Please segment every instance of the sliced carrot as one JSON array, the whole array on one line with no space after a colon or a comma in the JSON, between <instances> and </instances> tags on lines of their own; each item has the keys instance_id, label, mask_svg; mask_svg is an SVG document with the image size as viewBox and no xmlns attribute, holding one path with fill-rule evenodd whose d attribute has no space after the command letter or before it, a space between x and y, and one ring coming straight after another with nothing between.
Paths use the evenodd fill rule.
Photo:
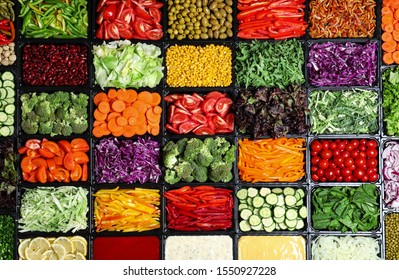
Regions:
<instances>
[{"instance_id":1,"label":"sliced carrot","mask_svg":"<svg viewBox=\"0 0 399 280\"><path fill-rule=\"evenodd\" d=\"M132 105L132 103L128 102L125 101L125 107L131 107Z\"/></svg>"},{"instance_id":2,"label":"sliced carrot","mask_svg":"<svg viewBox=\"0 0 399 280\"><path fill-rule=\"evenodd\" d=\"M139 114L144 114L147 110L147 104L144 102L140 100L136 100L133 104L132 102L132 107L136 108L138 110Z\"/></svg>"},{"instance_id":3,"label":"sliced carrot","mask_svg":"<svg viewBox=\"0 0 399 280\"><path fill-rule=\"evenodd\" d=\"M382 23L387 24L389 24L393 22L393 16L391 15L386 15L382 16Z\"/></svg>"},{"instance_id":4,"label":"sliced carrot","mask_svg":"<svg viewBox=\"0 0 399 280\"><path fill-rule=\"evenodd\" d=\"M104 123L106 122L104 121L94 120L93 125L93 127L99 126Z\"/></svg>"},{"instance_id":5,"label":"sliced carrot","mask_svg":"<svg viewBox=\"0 0 399 280\"><path fill-rule=\"evenodd\" d=\"M387 6L387 7L391 6L393 0L383 0L383 6Z\"/></svg>"},{"instance_id":6,"label":"sliced carrot","mask_svg":"<svg viewBox=\"0 0 399 280\"><path fill-rule=\"evenodd\" d=\"M386 53L383 56L383 61L384 63L389 65L394 63L394 61L392 57L392 53L390 52Z\"/></svg>"},{"instance_id":7,"label":"sliced carrot","mask_svg":"<svg viewBox=\"0 0 399 280\"><path fill-rule=\"evenodd\" d=\"M150 133L154 136L155 136L159 135L160 131L160 128L159 127L157 128L154 127L148 126L152 128L151 129Z\"/></svg>"},{"instance_id":8,"label":"sliced carrot","mask_svg":"<svg viewBox=\"0 0 399 280\"><path fill-rule=\"evenodd\" d=\"M128 99L124 101L127 102L132 103L137 100L137 92L133 89L129 89L127 90L126 90L129 95Z\"/></svg>"},{"instance_id":9,"label":"sliced carrot","mask_svg":"<svg viewBox=\"0 0 399 280\"><path fill-rule=\"evenodd\" d=\"M104 101L100 102L98 105L98 109L101 113L108 114L110 110L110 106L108 102Z\"/></svg>"},{"instance_id":10,"label":"sliced carrot","mask_svg":"<svg viewBox=\"0 0 399 280\"><path fill-rule=\"evenodd\" d=\"M148 109L146 113L147 120L153 122L159 122L160 120L160 115L158 114L154 114L154 113L152 109Z\"/></svg>"},{"instance_id":11,"label":"sliced carrot","mask_svg":"<svg viewBox=\"0 0 399 280\"><path fill-rule=\"evenodd\" d=\"M146 117L142 114L138 114L138 116L136 117L129 117L128 119L129 125L139 125L146 124Z\"/></svg>"},{"instance_id":12,"label":"sliced carrot","mask_svg":"<svg viewBox=\"0 0 399 280\"><path fill-rule=\"evenodd\" d=\"M388 7L386 6L381 9L381 14L384 15L391 15L393 14L391 9Z\"/></svg>"},{"instance_id":13,"label":"sliced carrot","mask_svg":"<svg viewBox=\"0 0 399 280\"><path fill-rule=\"evenodd\" d=\"M103 131L104 136L110 135L111 133L109 129L108 128L107 123L103 123L105 124L101 124L100 127L101 129L102 127Z\"/></svg>"},{"instance_id":14,"label":"sliced carrot","mask_svg":"<svg viewBox=\"0 0 399 280\"><path fill-rule=\"evenodd\" d=\"M162 112L162 108L159 106L155 106L153 109L154 113L157 114L161 114Z\"/></svg>"},{"instance_id":15,"label":"sliced carrot","mask_svg":"<svg viewBox=\"0 0 399 280\"><path fill-rule=\"evenodd\" d=\"M109 100L106 93L102 92L101 92L99 93L98 93L94 96L93 101L96 106L98 106L99 103L103 101L107 101L108 102Z\"/></svg>"},{"instance_id":16,"label":"sliced carrot","mask_svg":"<svg viewBox=\"0 0 399 280\"><path fill-rule=\"evenodd\" d=\"M399 23L395 23L394 26L394 30L395 30L399 31Z\"/></svg>"},{"instance_id":17,"label":"sliced carrot","mask_svg":"<svg viewBox=\"0 0 399 280\"><path fill-rule=\"evenodd\" d=\"M119 116L121 117L117 117L116 121L119 126L126 126L128 123L128 119L125 117L123 116Z\"/></svg>"},{"instance_id":18,"label":"sliced carrot","mask_svg":"<svg viewBox=\"0 0 399 280\"><path fill-rule=\"evenodd\" d=\"M121 116L121 113L116 112L112 112L110 113L109 113L107 117L107 121L108 121L113 118L117 118L117 117Z\"/></svg>"},{"instance_id":19,"label":"sliced carrot","mask_svg":"<svg viewBox=\"0 0 399 280\"><path fill-rule=\"evenodd\" d=\"M135 126L136 134L139 135L144 135L147 131L147 125L145 124L141 124L143 125L139 125Z\"/></svg>"},{"instance_id":20,"label":"sliced carrot","mask_svg":"<svg viewBox=\"0 0 399 280\"><path fill-rule=\"evenodd\" d=\"M117 137L122 136L124 131L123 128L124 127L119 127L118 130L114 131L112 134Z\"/></svg>"},{"instance_id":21,"label":"sliced carrot","mask_svg":"<svg viewBox=\"0 0 399 280\"><path fill-rule=\"evenodd\" d=\"M399 64L399 51L395 51L394 53L393 51L392 57L395 63L398 64Z\"/></svg>"},{"instance_id":22,"label":"sliced carrot","mask_svg":"<svg viewBox=\"0 0 399 280\"><path fill-rule=\"evenodd\" d=\"M116 100L112 103L112 107L115 112L124 112L122 111L126 108L125 103L124 101L120 100Z\"/></svg>"},{"instance_id":23,"label":"sliced carrot","mask_svg":"<svg viewBox=\"0 0 399 280\"><path fill-rule=\"evenodd\" d=\"M138 100L148 104L151 104L152 98L152 96L150 92L148 91L143 91L139 93L137 98Z\"/></svg>"},{"instance_id":24,"label":"sliced carrot","mask_svg":"<svg viewBox=\"0 0 399 280\"><path fill-rule=\"evenodd\" d=\"M384 42L388 41L392 41L393 39L393 38L392 34L388 32L384 32L381 37Z\"/></svg>"},{"instance_id":25,"label":"sliced carrot","mask_svg":"<svg viewBox=\"0 0 399 280\"><path fill-rule=\"evenodd\" d=\"M148 120L147 121L148 125L154 127L159 127L159 122L152 122Z\"/></svg>"},{"instance_id":26,"label":"sliced carrot","mask_svg":"<svg viewBox=\"0 0 399 280\"><path fill-rule=\"evenodd\" d=\"M390 33L394 31L394 25L392 23L384 25L383 30Z\"/></svg>"},{"instance_id":27,"label":"sliced carrot","mask_svg":"<svg viewBox=\"0 0 399 280\"><path fill-rule=\"evenodd\" d=\"M120 128L122 128L116 123L116 119L114 118L110 120L107 125L109 130L113 133L119 129Z\"/></svg>"},{"instance_id":28,"label":"sliced carrot","mask_svg":"<svg viewBox=\"0 0 399 280\"><path fill-rule=\"evenodd\" d=\"M387 52L392 52L396 50L396 44L398 44L394 41L387 41L382 44L382 49Z\"/></svg>"},{"instance_id":29,"label":"sliced carrot","mask_svg":"<svg viewBox=\"0 0 399 280\"><path fill-rule=\"evenodd\" d=\"M137 117L139 113L138 114L138 110L134 107L130 106L131 107L126 107L122 114L123 116L127 118L130 117Z\"/></svg>"},{"instance_id":30,"label":"sliced carrot","mask_svg":"<svg viewBox=\"0 0 399 280\"><path fill-rule=\"evenodd\" d=\"M151 99L152 97L150 104L154 107L160 104L161 102L161 95L159 93L155 92L151 94Z\"/></svg>"},{"instance_id":31,"label":"sliced carrot","mask_svg":"<svg viewBox=\"0 0 399 280\"><path fill-rule=\"evenodd\" d=\"M393 1L391 4L391 8L394 9L399 9L399 2L397 1Z\"/></svg>"},{"instance_id":32,"label":"sliced carrot","mask_svg":"<svg viewBox=\"0 0 399 280\"><path fill-rule=\"evenodd\" d=\"M111 99L115 99L117 96L117 90L115 89L110 89L108 92L108 98Z\"/></svg>"},{"instance_id":33,"label":"sliced carrot","mask_svg":"<svg viewBox=\"0 0 399 280\"><path fill-rule=\"evenodd\" d=\"M93 114L93 115L95 119L96 120L101 121L105 121L107 117L107 114L102 113L97 109L96 108Z\"/></svg>"},{"instance_id":34,"label":"sliced carrot","mask_svg":"<svg viewBox=\"0 0 399 280\"><path fill-rule=\"evenodd\" d=\"M97 138L102 138L100 137L104 136L103 129L101 127L97 126L93 128L92 132L93 136L95 136Z\"/></svg>"},{"instance_id":35,"label":"sliced carrot","mask_svg":"<svg viewBox=\"0 0 399 280\"><path fill-rule=\"evenodd\" d=\"M133 137L136 133L135 132L135 127L130 125L127 125L123 127L123 136L127 138Z\"/></svg>"},{"instance_id":36,"label":"sliced carrot","mask_svg":"<svg viewBox=\"0 0 399 280\"><path fill-rule=\"evenodd\" d=\"M117 99L124 101L128 100L129 96L129 92L128 94L127 90L123 89L119 89L117 92Z\"/></svg>"}]
</instances>

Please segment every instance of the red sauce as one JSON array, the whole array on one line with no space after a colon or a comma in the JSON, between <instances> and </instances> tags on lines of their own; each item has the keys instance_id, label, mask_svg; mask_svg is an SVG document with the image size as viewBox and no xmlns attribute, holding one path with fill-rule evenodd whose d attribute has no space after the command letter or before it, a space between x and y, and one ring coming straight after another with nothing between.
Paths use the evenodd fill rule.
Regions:
<instances>
[{"instance_id":1,"label":"red sauce","mask_svg":"<svg viewBox=\"0 0 399 280\"><path fill-rule=\"evenodd\" d=\"M94 239L93 256L95 260L160 260L160 241L158 237L154 236L136 236L134 237L99 237Z\"/></svg>"}]
</instances>

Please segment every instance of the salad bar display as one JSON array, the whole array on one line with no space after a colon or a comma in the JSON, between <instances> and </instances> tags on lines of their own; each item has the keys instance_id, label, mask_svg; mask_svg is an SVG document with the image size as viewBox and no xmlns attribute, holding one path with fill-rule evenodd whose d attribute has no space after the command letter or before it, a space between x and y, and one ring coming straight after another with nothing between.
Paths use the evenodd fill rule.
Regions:
<instances>
[{"instance_id":1,"label":"salad bar display","mask_svg":"<svg viewBox=\"0 0 399 280\"><path fill-rule=\"evenodd\" d=\"M293 260L398 260L399 237L399 4L392 0L325 1L315 0L95 0L0 0L0 260Z\"/></svg>"}]
</instances>

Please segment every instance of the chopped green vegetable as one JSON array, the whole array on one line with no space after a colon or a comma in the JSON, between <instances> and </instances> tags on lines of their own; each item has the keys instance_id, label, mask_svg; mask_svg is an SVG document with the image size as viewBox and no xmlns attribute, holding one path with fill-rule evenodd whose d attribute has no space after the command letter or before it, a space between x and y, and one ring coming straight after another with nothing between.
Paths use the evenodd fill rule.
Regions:
<instances>
[{"instance_id":1,"label":"chopped green vegetable","mask_svg":"<svg viewBox=\"0 0 399 280\"><path fill-rule=\"evenodd\" d=\"M23 93L20 98L22 103L21 107L22 113L22 118L21 127L24 132L28 134L39 134L55 136L56 135L70 136L72 133L77 134L83 134L88 128L88 104L89 95L82 93L77 94L60 91L58 91L50 94L46 93L35 94L37 93Z\"/></svg>"},{"instance_id":2,"label":"chopped green vegetable","mask_svg":"<svg viewBox=\"0 0 399 280\"><path fill-rule=\"evenodd\" d=\"M317 188L313 194L312 199L313 211L312 216L313 228L317 230L326 230L347 232L349 230L353 232L362 231L368 231L378 229L380 210L378 200L378 193L374 184L364 184L359 187L343 187L339 186L328 188Z\"/></svg>"},{"instance_id":3,"label":"chopped green vegetable","mask_svg":"<svg viewBox=\"0 0 399 280\"><path fill-rule=\"evenodd\" d=\"M15 232L14 223L14 219L9 215L0 215L0 260L13 260L14 242L14 230Z\"/></svg>"},{"instance_id":4,"label":"chopped green vegetable","mask_svg":"<svg viewBox=\"0 0 399 280\"><path fill-rule=\"evenodd\" d=\"M45 232L61 232L65 233L69 231L75 232L86 229L88 220L87 216L88 210L87 190L81 187L65 186L60 187L40 187L33 189L25 189L22 198L19 225L20 232L36 231Z\"/></svg>"},{"instance_id":5,"label":"chopped green vegetable","mask_svg":"<svg viewBox=\"0 0 399 280\"><path fill-rule=\"evenodd\" d=\"M378 92L374 91L358 89L352 90L330 91L313 90L310 94L309 103L311 130L313 134L370 134L378 132Z\"/></svg>"},{"instance_id":6,"label":"chopped green vegetable","mask_svg":"<svg viewBox=\"0 0 399 280\"><path fill-rule=\"evenodd\" d=\"M300 42L293 38L292 40L282 41L272 43L265 41L253 41L249 43L240 42L237 49L235 69L236 72L237 84L246 88L251 87L275 87L284 88L291 84L301 84L305 82L303 71L304 59L304 53Z\"/></svg>"},{"instance_id":7,"label":"chopped green vegetable","mask_svg":"<svg viewBox=\"0 0 399 280\"><path fill-rule=\"evenodd\" d=\"M127 88L131 87L135 88L148 87L152 88L158 85L163 77L163 70L161 54L161 49L154 45L140 43L132 44L129 40L124 41L114 41L107 44L99 45L93 47L94 60L93 63L95 67L95 76L97 84L102 88L106 87Z\"/></svg>"},{"instance_id":8,"label":"chopped green vegetable","mask_svg":"<svg viewBox=\"0 0 399 280\"><path fill-rule=\"evenodd\" d=\"M398 112L399 104L399 67L390 68L385 71L382 76L383 86L383 105L382 103L383 110L385 130L386 134L391 136L399 134L399 110Z\"/></svg>"},{"instance_id":9,"label":"chopped green vegetable","mask_svg":"<svg viewBox=\"0 0 399 280\"><path fill-rule=\"evenodd\" d=\"M17 173L15 163L16 165L16 153L14 150L14 141L10 138L5 138L0 141L0 209L3 208L10 209L15 207L15 191L17 184Z\"/></svg>"}]
</instances>

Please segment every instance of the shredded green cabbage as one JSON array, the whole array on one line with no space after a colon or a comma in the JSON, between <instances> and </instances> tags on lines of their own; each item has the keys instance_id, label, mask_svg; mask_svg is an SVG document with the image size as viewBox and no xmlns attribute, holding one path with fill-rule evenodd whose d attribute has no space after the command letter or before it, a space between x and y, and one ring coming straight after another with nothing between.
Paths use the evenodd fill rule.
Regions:
<instances>
[{"instance_id":1,"label":"shredded green cabbage","mask_svg":"<svg viewBox=\"0 0 399 280\"><path fill-rule=\"evenodd\" d=\"M74 232L86 229L88 225L88 220L87 216L88 210L88 190L80 187L66 186L60 187L38 187L34 189L26 189L22 197L19 225L20 232L36 231L45 232L61 232L65 233L72 230Z\"/></svg>"}]
</instances>

